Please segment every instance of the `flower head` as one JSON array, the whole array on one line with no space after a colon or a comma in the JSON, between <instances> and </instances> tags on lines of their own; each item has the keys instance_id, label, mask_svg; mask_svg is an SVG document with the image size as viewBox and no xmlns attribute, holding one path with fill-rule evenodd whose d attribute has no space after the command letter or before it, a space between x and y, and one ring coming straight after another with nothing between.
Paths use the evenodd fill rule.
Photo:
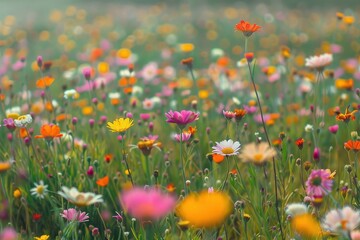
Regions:
<instances>
[{"instance_id":1,"label":"flower head","mask_svg":"<svg viewBox=\"0 0 360 240\"><path fill-rule=\"evenodd\" d=\"M332 62L333 58L332 54L331 54L326 53L318 56L313 56L305 59L306 63L304 64L308 67L313 68L320 72L322 72L325 67L326 66L327 66Z\"/></svg>"},{"instance_id":2,"label":"flower head","mask_svg":"<svg viewBox=\"0 0 360 240\"><path fill-rule=\"evenodd\" d=\"M79 207L89 206L90 205L95 203L99 203L103 202L102 195L97 195L93 193L87 192L89 193L80 192L75 188L73 187L70 189L64 186L63 186L61 191L58 192L59 196L60 195L70 202Z\"/></svg>"},{"instance_id":3,"label":"flower head","mask_svg":"<svg viewBox=\"0 0 360 240\"><path fill-rule=\"evenodd\" d=\"M37 87L42 89L50 87L53 83L55 79L52 77L46 76L42 78L41 78L36 81L36 85Z\"/></svg>"},{"instance_id":4,"label":"flower head","mask_svg":"<svg viewBox=\"0 0 360 240\"><path fill-rule=\"evenodd\" d=\"M119 196L121 204L128 213L132 216L139 219L144 220L158 220L165 216L172 211L175 206L176 200L174 197L162 193L158 190L154 189L147 189L147 190L140 188L134 188L124 192Z\"/></svg>"},{"instance_id":5,"label":"flower head","mask_svg":"<svg viewBox=\"0 0 360 240\"><path fill-rule=\"evenodd\" d=\"M220 142L221 143L216 142L216 146L213 146L213 153L219 154L224 156L228 156L237 155L239 152L240 147L240 143L237 141L234 142L234 141L230 139L228 140L224 140Z\"/></svg>"},{"instance_id":6,"label":"flower head","mask_svg":"<svg viewBox=\"0 0 360 240\"><path fill-rule=\"evenodd\" d=\"M0 162L0 173L4 172L10 169L11 167L11 162L9 161L5 161L7 162Z\"/></svg>"},{"instance_id":7,"label":"flower head","mask_svg":"<svg viewBox=\"0 0 360 240\"><path fill-rule=\"evenodd\" d=\"M38 185L38 183L34 183L35 187L30 190L31 191L31 195L33 195L39 198L43 199L46 195L48 191L47 189L48 185L46 185L45 186L44 181L41 180L39 183Z\"/></svg>"},{"instance_id":8,"label":"flower head","mask_svg":"<svg viewBox=\"0 0 360 240\"><path fill-rule=\"evenodd\" d=\"M333 181L330 177L330 175L329 171L323 169L319 169L317 170L312 170L311 174L309 176L307 181L306 182L306 192L308 196L313 197L319 197L324 196L330 193L331 189L332 189Z\"/></svg>"},{"instance_id":9,"label":"flower head","mask_svg":"<svg viewBox=\"0 0 360 240\"><path fill-rule=\"evenodd\" d=\"M3 120L3 124L8 130L12 131L16 129L15 123L13 119L12 118L8 118Z\"/></svg>"},{"instance_id":10,"label":"flower head","mask_svg":"<svg viewBox=\"0 0 360 240\"><path fill-rule=\"evenodd\" d=\"M305 239L311 239L320 237L323 234L322 231L320 224L312 215L308 213L303 213L305 214L299 214L292 218L291 222L291 226L294 231L298 234Z\"/></svg>"},{"instance_id":11,"label":"flower head","mask_svg":"<svg viewBox=\"0 0 360 240\"><path fill-rule=\"evenodd\" d=\"M16 240L18 239L18 235L16 231L11 227L5 227L2 231L1 233L0 231L0 239L7 240Z\"/></svg>"},{"instance_id":12,"label":"flower head","mask_svg":"<svg viewBox=\"0 0 360 240\"><path fill-rule=\"evenodd\" d=\"M60 127L56 125L52 124L44 124L43 126L42 124L40 131L41 135L36 135L35 138L44 138L48 141L53 139L54 138L62 137L64 135L60 133Z\"/></svg>"},{"instance_id":13,"label":"flower head","mask_svg":"<svg viewBox=\"0 0 360 240\"><path fill-rule=\"evenodd\" d=\"M111 130L109 131L121 133L126 131L131 127L133 126L133 120L129 118L120 118L118 119L117 119L112 122L108 122L107 125L107 127Z\"/></svg>"},{"instance_id":14,"label":"flower head","mask_svg":"<svg viewBox=\"0 0 360 240\"><path fill-rule=\"evenodd\" d=\"M23 115L18 117L18 118L14 120L14 123L16 127L21 127L21 128L25 127L29 124L32 123L32 118L30 114L26 114L28 115Z\"/></svg>"},{"instance_id":15,"label":"flower head","mask_svg":"<svg viewBox=\"0 0 360 240\"><path fill-rule=\"evenodd\" d=\"M241 159L245 162L251 162L255 164L256 165L261 165L267 161L271 160L271 159L277 155L277 153L275 149L271 148L268 144L269 143L261 142L259 143L251 143L244 146L241 153L239 156L240 160Z\"/></svg>"},{"instance_id":16,"label":"flower head","mask_svg":"<svg viewBox=\"0 0 360 240\"><path fill-rule=\"evenodd\" d=\"M339 112L337 112L336 120L346 122L344 123L348 123L351 120L355 120L354 112L355 113L359 110L354 110L351 112L349 112L349 105L346 109L344 114Z\"/></svg>"},{"instance_id":17,"label":"flower head","mask_svg":"<svg viewBox=\"0 0 360 240\"><path fill-rule=\"evenodd\" d=\"M353 230L359 226L360 222L360 211L356 211L351 208L352 207L347 206L342 209L335 209L326 214L323 225L324 225L324 227L332 232L338 233L342 233L343 231L348 232Z\"/></svg>"},{"instance_id":18,"label":"flower head","mask_svg":"<svg viewBox=\"0 0 360 240\"><path fill-rule=\"evenodd\" d=\"M180 128L184 128L187 124L191 123L199 119L199 115L201 115L197 112L193 112L188 110L183 110L179 112L170 110L168 113L165 113L166 118L168 123L176 123Z\"/></svg>"},{"instance_id":19,"label":"flower head","mask_svg":"<svg viewBox=\"0 0 360 240\"><path fill-rule=\"evenodd\" d=\"M81 222L85 222L89 221L89 218L88 213L84 212L78 211L77 210L73 208L68 208L70 209L64 210L62 211L64 212L59 215L64 218L68 221L75 221L81 223Z\"/></svg>"},{"instance_id":20,"label":"flower head","mask_svg":"<svg viewBox=\"0 0 360 240\"><path fill-rule=\"evenodd\" d=\"M48 235L42 235L39 237L34 237L35 240L47 240L51 237Z\"/></svg>"},{"instance_id":21,"label":"flower head","mask_svg":"<svg viewBox=\"0 0 360 240\"><path fill-rule=\"evenodd\" d=\"M351 150L355 152L358 152L360 149L360 141L356 140L357 141L349 140L348 141L344 143L344 147L347 151Z\"/></svg>"},{"instance_id":22,"label":"flower head","mask_svg":"<svg viewBox=\"0 0 360 240\"><path fill-rule=\"evenodd\" d=\"M200 228L204 227L207 228L216 227L222 224L230 214L232 211L233 206L232 202L230 198L226 193L222 192L208 192L208 190L205 190L199 193L192 193L186 197L180 202L176 208L176 214L184 221L188 221L190 225Z\"/></svg>"},{"instance_id":23,"label":"flower head","mask_svg":"<svg viewBox=\"0 0 360 240\"><path fill-rule=\"evenodd\" d=\"M290 216L294 217L298 215L304 214L308 212L308 208L305 204L301 203L293 203L286 206L286 214L290 215Z\"/></svg>"},{"instance_id":24,"label":"flower head","mask_svg":"<svg viewBox=\"0 0 360 240\"><path fill-rule=\"evenodd\" d=\"M243 20L240 21L240 22L235 25L235 31L239 31L243 32L244 36L247 37L251 36L254 32L258 31L258 30L262 27L256 24L252 24L252 26L250 23Z\"/></svg>"}]
</instances>

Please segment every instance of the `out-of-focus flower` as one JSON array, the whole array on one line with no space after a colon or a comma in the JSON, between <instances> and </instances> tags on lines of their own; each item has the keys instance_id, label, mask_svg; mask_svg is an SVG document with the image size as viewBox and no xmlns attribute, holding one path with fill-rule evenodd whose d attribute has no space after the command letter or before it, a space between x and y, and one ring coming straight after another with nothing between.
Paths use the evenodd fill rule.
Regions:
<instances>
[{"instance_id":1,"label":"out-of-focus flower","mask_svg":"<svg viewBox=\"0 0 360 240\"><path fill-rule=\"evenodd\" d=\"M16 231L11 227L5 227L2 231L1 233L0 231L0 239L3 240L16 240L18 239L18 235Z\"/></svg>"},{"instance_id":2,"label":"out-of-focus flower","mask_svg":"<svg viewBox=\"0 0 360 240\"><path fill-rule=\"evenodd\" d=\"M64 135L60 133L60 127L56 125L52 124L44 124L43 126L42 124L40 131L41 135L36 135L35 138L44 138L48 141L53 140L53 138L58 138L63 136Z\"/></svg>"},{"instance_id":3,"label":"out-of-focus flower","mask_svg":"<svg viewBox=\"0 0 360 240\"><path fill-rule=\"evenodd\" d=\"M93 193L87 192L88 193L80 192L75 188L73 187L70 189L64 186L63 186L61 191L58 192L58 194L65 198L67 200L71 203L79 207L83 207L88 206L92 204L99 203L103 202L102 195L97 195Z\"/></svg>"},{"instance_id":4,"label":"out-of-focus flower","mask_svg":"<svg viewBox=\"0 0 360 240\"><path fill-rule=\"evenodd\" d=\"M107 127L111 130L109 131L121 133L126 131L131 127L133 126L133 120L129 118L120 118L118 119L117 119L112 122L108 122L107 125Z\"/></svg>"},{"instance_id":5,"label":"out-of-focus flower","mask_svg":"<svg viewBox=\"0 0 360 240\"><path fill-rule=\"evenodd\" d=\"M34 237L34 240L48 240L50 237L50 235L42 235L39 237Z\"/></svg>"},{"instance_id":6,"label":"out-of-focus flower","mask_svg":"<svg viewBox=\"0 0 360 240\"><path fill-rule=\"evenodd\" d=\"M172 196L161 193L160 191L155 189L150 189L134 188L120 194L119 198L121 203L125 210L132 216L138 219L143 220L159 220L171 212L175 206L177 200Z\"/></svg>"},{"instance_id":7,"label":"out-of-focus flower","mask_svg":"<svg viewBox=\"0 0 360 240\"><path fill-rule=\"evenodd\" d=\"M104 176L106 177L101 178L96 181L96 183L98 186L105 187L108 185L109 181L109 177L108 176Z\"/></svg>"},{"instance_id":8,"label":"out-of-focus flower","mask_svg":"<svg viewBox=\"0 0 360 240\"><path fill-rule=\"evenodd\" d=\"M32 123L32 118L30 114L26 114L28 115L24 115L20 116L16 119L14 121L15 126L18 127L22 128L27 127L28 124Z\"/></svg>"},{"instance_id":9,"label":"out-of-focus flower","mask_svg":"<svg viewBox=\"0 0 360 240\"><path fill-rule=\"evenodd\" d=\"M360 222L360 211L353 210L351 207L347 206L342 209L336 209L332 210L326 214L323 225L325 228L332 232L339 233L348 233L348 232L353 230L359 226Z\"/></svg>"},{"instance_id":10,"label":"out-of-focus flower","mask_svg":"<svg viewBox=\"0 0 360 240\"><path fill-rule=\"evenodd\" d=\"M67 99L77 99L79 97L79 93L74 89L71 89L64 91L64 98Z\"/></svg>"},{"instance_id":11,"label":"out-of-focus flower","mask_svg":"<svg viewBox=\"0 0 360 240\"><path fill-rule=\"evenodd\" d=\"M270 147L268 143L262 142L259 143L254 143L246 144L242 149L241 153L239 156L240 160L241 159L245 162L251 162L259 166L270 160L277 155L277 154L276 150Z\"/></svg>"},{"instance_id":12,"label":"out-of-focus flower","mask_svg":"<svg viewBox=\"0 0 360 240\"><path fill-rule=\"evenodd\" d=\"M346 109L344 114L339 112L336 112L337 116L336 115L336 120L346 122L344 123L348 123L351 120L355 120L355 116L353 115L359 110L354 110L350 112L349 111L349 107L350 107L349 105Z\"/></svg>"},{"instance_id":13,"label":"out-of-focus flower","mask_svg":"<svg viewBox=\"0 0 360 240\"><path fill-rule=\"evenodd\" d=\"M192 193L185 197L184 200L179 203L176 208L176 214L184 221L188 221L190 225L199 228L205 227L206 228L210 228L220 226L232 212L233 206L232 202L230 198L226 193L222 192L218 192L214 191L209 193L207 189L199 193Z\"/></svg>"},{"instance_id":14,"label":"out-of-focus flower","mask_svg":"<svg viewBox=\"0 0 360 240\"><path fill-rule=\"evenodd\" d=\"M236 155L239 153L240 147L240 143L237 141L234 142L234 141L230 139L228 140L224 140L219 143L220 142L216 142L216 145L212 147L213 151L213 153L219 154L225 156L229 156Z\"/></svg>"},{"instance_id":15,"label":"out-of-focus flower","mask_svg":"<svg viewBox=\"0 0 360 240\"><path fill-rule=\"evenodd\" d=\"M48 191L47 189L48 185L46 185L45 186L44 181L41 180L39 183L34 183L35 187L30 190L32 196L33 195L37 197L42 199L46 196Z\"/></svg>"},{"instance_id":16,"label":"out-of-focus flower","mask_svg":"<svg viewBox=\"0 0 360 240\"><path fill-rule=\"evenodd\" d=\"M329 126L328 130L333 134L336 134L339 128L339 127L336 123L336 125Z\"/></svg>"},{"instance_id":17,"label":"out-of-focus flower","mask_svg":"<svg viewBox=\"0 0 360 240\"><path fill-rule=\"evenodd\" d=\"M287 205L285 210L286 214L291 215L289 216L294 217L298 215L305 214L308 212L308 208L305 204L301 203L292 203Z\"/></svg>"},{"instance_id":18,"label":"out-of-focus flower","mask_svg":"<svg viewBox=\"0 0 360 240\"><path fill-rule=\"evenodd\" d=\"M183 132L183 134L182 132L180 136L180 134L175 134L173 135L173 139L178 142L180 142L182 139L182 142L188 142L190 139L192 135L192 134L187 132Z\"/></svg>"},{"instance_id":19,"label":"out-of-focus flower","mask_svg":"<svg viewBox=\"0 0 360 240\"><path fill-rule=\"evenodd\" d=\"M344 147L347 151L351 150L355 152L355 153L359 151L360 149L360 141L356 140L357 141L349 140L348 141L344 143Z\"/></svg>"},{"instance_id":20,"label":"out-of-focus flower","mask_svg":"<svg viewBox=\"0 0 360 240\"><path fill-rule=\"evenodd\" d=\"M250 24L250 23L243 20L240 21L240 22L235 25L235 31L239 31L243 32L243 33L245 37L249 37L255 32L259 30L262 27L256 24Z\"/></svg>"},{"instance_id":21,"label":"out-of-focus flower","mask_svg":"<svg viewBox=\"0 0 360 240\"><path fill-rule=\"evenodd\" d=\"M348 90L352 90L354 86L354 80L352 79L336 79L335 82L335 87L338 89Z\"/></svg>"},{"instance_id":22,"label":"out-of-focus flower","mask_svg":"<svg viewBox=\"0 0 360 240\"><path fill-rule=\"evenodd\" d=\"M0 173L5 172L11 168L11 162L9 161L5 161L7 162L0 162Z\"/></svg>"},{"instance_id":23,"label":"out-of-focus flower","mask_svg":"<svg viewBox=\"0 0 360 240\"><path fill-rule=\"evenodd\" d=\"M13 119L11 118L7 118L3 120L3 124L8 130L12 131L16 129L15 123Z\"/></svg>"},{"instance_id":24,"label":"out-of-focus flower","mask_svg":"<svg viewBox=\"0 0 360 240\"><path fill-rule=\"evenodd\" d=\"M308 124L305 126L305 131L308 132L312 132L314 129L312 125Z\"/></svg>"},{"instance_id":25,"label":"out-of-focus flower","mask_svg":"<svg viewBox=\"0 0 360 240\"><path fill-rule=\"evenodd\" d=\"M41 78L36 81L36 85L37 87L42 89L50 87L53 83L55 79L52 77L46 76L42 78Z\"/></svg>"},{"instance_id":26,"label":"out-of-focus flower","mask_svg":"<svg viewBox=\"0 0 360 240\"><path fill-rule=\"evenodd\" d=\"M330 179L330 173L327 171L323 169L318 169L316 170L312 170L312 171L308 178L306 182L306 192L308 196L313 197L318 197L327 195L331 192L333 183L333 180Z\"/></svg>"},{"instance_id":27,"label":"out-of-focus flower","mask_svg":"<svg viewBox=\"0 0 360 240\"><path fill-rule=\"evenodd\" d=\"M323 233L320 224L311 214L307 213L303 214L299 214L292 218L291 221L291 226L294 231L302 237L306 239L316 239L321 236L322 236Z\"/></svg>"},{"instance_id":28,"label":"out-of-focus flower","mask_svg":"<svg viewBox=\"0 0 360 240\"><path fill-rule=\"evenodd\" d=\"M89 221L89 218L88 213L84 212L78 211L77 210L73 208L68 208L70 209L65 210L64 209L62 213L60 213L60 216L64 218L68 221L75 221L81 223L81 222L85 222Z\"/></svg>"},{"instance_id":29,"label":"out-of-focus flower","mask_svg":"<svg viewBox=\"0 0 360 240\"><path fill-rule=\"evenodd\" d=\"M330 65L333 60L333 58L332 54L325 53L318 56L313 56L305 59L306 63L304 64L308 67L313 68L320 72L322 72L326 66Z\"/></svg>"}]
</instances>

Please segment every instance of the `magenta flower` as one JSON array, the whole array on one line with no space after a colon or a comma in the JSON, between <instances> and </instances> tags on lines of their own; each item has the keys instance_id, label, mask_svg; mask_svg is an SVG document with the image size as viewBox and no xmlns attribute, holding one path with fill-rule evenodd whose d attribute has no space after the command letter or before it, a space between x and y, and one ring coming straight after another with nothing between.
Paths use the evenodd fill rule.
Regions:
<instances>
[{"instance_id":1,"label":"magenta flower","mask_svg":"<svg viewBox=\"0 0 360 240\"><path fill-rule=\"evenodd\" d=\"M332 134L336 134L339 128L339 127L336 123L336 125L329 126L328 129Z\"/></svg>"},{"instance_id":2,"label":"magenta flower","mask_svg":"<svg viewBox=\"0 0 360 240\"><path fill-rule=\"evenodd\" d=\"M316 196L317 197L321 197L329 194L332 188L333 182L333 181L330 177L330 172L326 170L322 169L317 169L319 170L312 170L311 174L309 176L307 181L306 182L306 192L308 196L312 197Z\"/></svg>"},{"instance_id":3,"label":"magenta flower","mask_svg":"<svg viewBox=\"0 0 360 240\"><path fill-rule=\"evenodd\" d=\"M188 124L198 120L200 113L197 112L197 113L187 110L182 110L181 112L175 111L170 110L168 113L165 113L166 118L168 123L175 123L182 129Z\"/></svg>"},{"instance_id":4,"label":"magenta flower","mask_svg":"<svg viewBox=\"0 0 360 240\"><path fill-rule=\"evenodd\" d=\"M14 240L18 239L18 235L16 231L11 227L5 227L1 233L0 231L0 239L5 240Z\"/></svg>"},{"instance_id":5,"label":"magenta flower","mask_svg":"<svg viewBox=\"0 0 360 240\"><path fill-rule=\"evenodd\" d=\"M155 189L150 189L134 188L130 190L123 192L119 197L121 203L126 212L132 216L138 219L143 220L158 220L165 216L172 211L176 203L176 199L170 195L166 195Z\"/></svg>"},{"instance_id":6,"label":"magenta flower","mask_svg":"<svg viewBox=\"0 0 360 240\"><path fill-rule=\"evenodd\" d=\"M63 213L60 214L62 217L69 221L76 221L80 223L89 221L89 218L88 213L84 212L78 211L77 210L73 208L70 208L66 210L63 210Z\"/></svg>"}]
</instances>

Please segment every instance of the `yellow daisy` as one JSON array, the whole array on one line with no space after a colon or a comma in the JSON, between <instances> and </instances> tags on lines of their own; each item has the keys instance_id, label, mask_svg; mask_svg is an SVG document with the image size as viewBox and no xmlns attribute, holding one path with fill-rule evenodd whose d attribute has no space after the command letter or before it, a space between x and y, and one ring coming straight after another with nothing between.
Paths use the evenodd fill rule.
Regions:
<instances>
[{"instance_id":1,"label":"yellow daisy","mask_svg":"<svg viewBox=\"0 0 360 240\"><path fill-rule=\"evenodd\" d=\"M129 118L120 118L113 121L114 122L109 122L107 123L107 127L113 132L117 132L119 133L124 132L129 129L129 128L133 126L133 120Z\"/></svg>"}]
</instances>

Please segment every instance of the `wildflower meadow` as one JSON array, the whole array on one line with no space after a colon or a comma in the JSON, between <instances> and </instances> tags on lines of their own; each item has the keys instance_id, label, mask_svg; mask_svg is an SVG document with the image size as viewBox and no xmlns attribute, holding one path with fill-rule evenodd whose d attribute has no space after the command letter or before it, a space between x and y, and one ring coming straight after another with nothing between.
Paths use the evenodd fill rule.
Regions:
<instances>
[{"instance_id":1,"label":"wildflower meadow","mask_svg":"<svg viewBox=\"0 0 360 240\"><path fill-rule=\"evenodd\" d=\"M0 240L36 239L40 240L95 239L133 240L154 239L176 240L291 239L360 239L360 170L358 153L360 149L360 30L359 23L360 3L356 1L268 1L114 1L110 0L12 1L0 0Z\"/></svg>"}]
</instances>

